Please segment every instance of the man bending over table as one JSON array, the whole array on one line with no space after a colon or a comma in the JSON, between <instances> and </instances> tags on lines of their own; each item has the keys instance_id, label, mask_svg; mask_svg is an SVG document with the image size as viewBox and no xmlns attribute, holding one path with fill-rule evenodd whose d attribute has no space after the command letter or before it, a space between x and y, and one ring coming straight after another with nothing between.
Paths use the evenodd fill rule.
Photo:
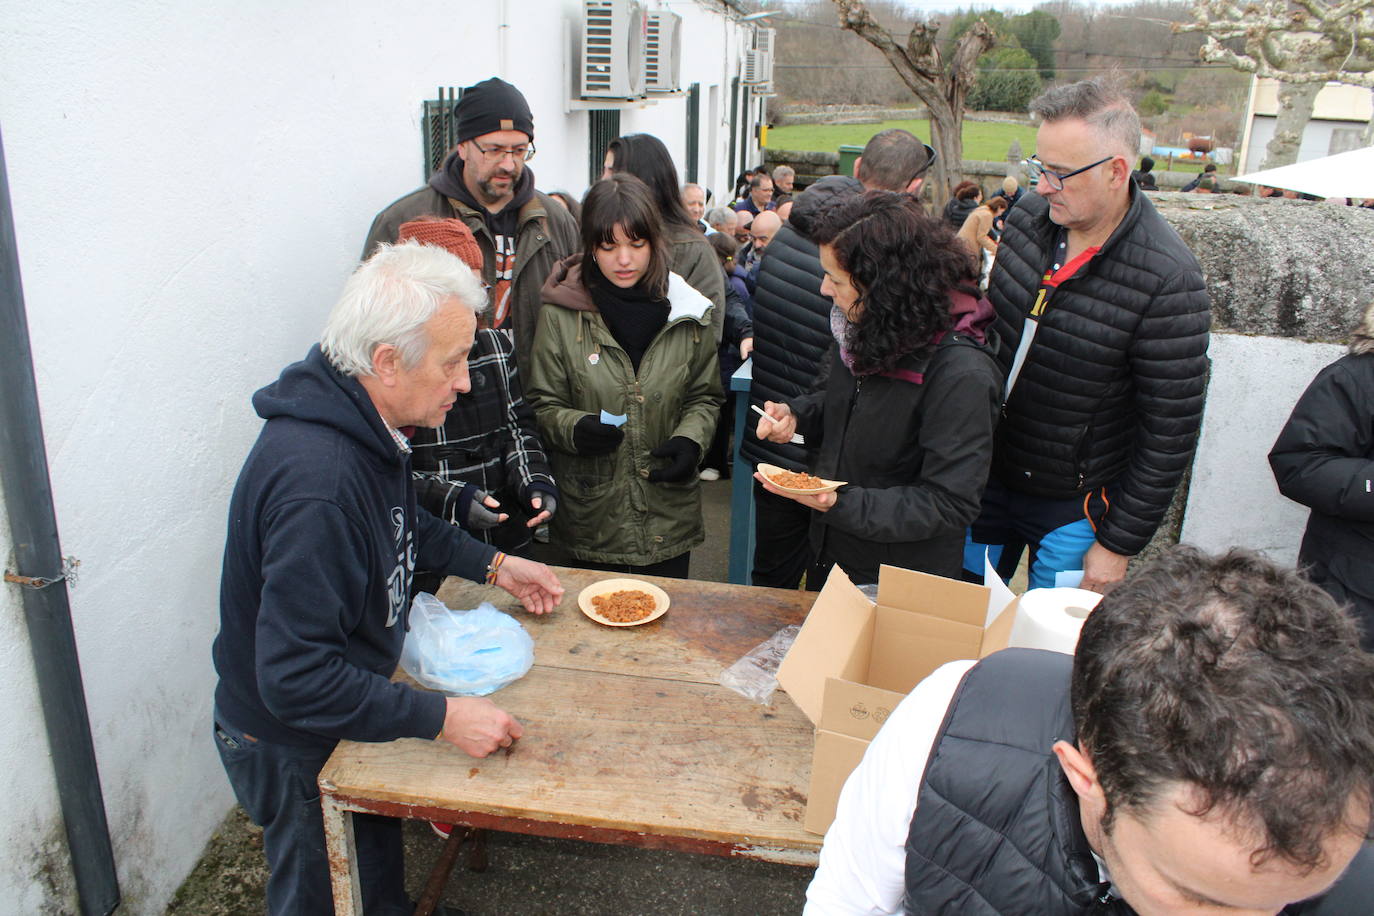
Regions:
<instances>
[{"instance_id":1,"label":"man bending over table","mask_svg":"<svg viewBox=\"0 0 1374 916\"><path fill-rule=\"evenodd\" d=\"M1374 658L1361 651L1355 623L1329 596L1296 573L1239 550L1217 559L1180 547L1140 571L1102 599L1082 628L1076 656L1021 648L997 652L980 662L951 662L930 675L894 710L843 789L836 820L827 834L805 912L815 914L1038 914L1368 914L1374 895L1374 851L1367 843L1374 786Z\"/></svg>"},{"instance_id":2,"label":"man bending over table","mask_svg":"<svg viewBox=\"0 0 1374 916\"><path fill-rule=\"evenodd\" d=\"M339 740L382 741L412 736L446 741L479 758L520 738L522 726L486 698L450 698L391 682L407 627L412 573L419 566L497 585L517 597L531 614L555 608L564 590L548 567L497 551L416 506L409 447L400 427L439 427L457 395L469 390L467 359L485 297L480 281L460 259L438 248L412 243L381 247L349 279L316 347L253 397L254 408L266 421L232 492L221 586L221 627L212 652L217 673L214 731L218 750L239 802L262 828L270 875L266 895L270 914L310 914L334 912L316 777ZM414 910L405 898L400 821L371 815L353 816L365 913L401 916Z\"/></svg>"}]
</instances>

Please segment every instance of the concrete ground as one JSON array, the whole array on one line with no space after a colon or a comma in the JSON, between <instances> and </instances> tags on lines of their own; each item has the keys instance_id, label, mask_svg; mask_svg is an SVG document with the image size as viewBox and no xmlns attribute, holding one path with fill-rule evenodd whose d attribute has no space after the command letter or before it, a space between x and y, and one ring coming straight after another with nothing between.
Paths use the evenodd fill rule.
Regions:
<instances>
[{"instance_id":1,"label":"concrete ground","mask_svg":"<svg viewBox=\"0 0 1374 916\"><path fill-rule=\"evenodd\" d=\"M474 915L511 913L534 914L712 914L750 916L797 913L801 910L812 869L706 856L491 832L488 845L489 866L483 873L467 870L465 853L447 885L443 902ZM178 893L167 912L189 916L245 916L264 912L263 888L266 878L260 832L236 806L209 844L202 859ZM691 578L726 581L730 481L703 483L707 542L692 553ZM424 823L406 823L407 885L417 897L442 844Z\"/></svg>"}]
</instances>

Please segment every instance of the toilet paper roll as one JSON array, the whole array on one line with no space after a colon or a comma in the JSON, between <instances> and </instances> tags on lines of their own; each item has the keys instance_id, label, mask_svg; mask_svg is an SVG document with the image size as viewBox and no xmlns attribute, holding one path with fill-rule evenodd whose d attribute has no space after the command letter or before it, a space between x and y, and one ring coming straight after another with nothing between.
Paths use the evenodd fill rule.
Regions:
<instances>
[{"instance_id":1,"label":"toilet paper roll","mask_svg":"<svg viewBox=\"0 0 1374 916\"><path fill-rule=\"evenodd\" d=\"M1009 646L1050 650L1072 655L1075 650L1080 630L1089 613L1102 597L1099 593L1077 588L1060 587L1028 590L1020 599L1009 637Z\"/></svg>"}]
</instances>

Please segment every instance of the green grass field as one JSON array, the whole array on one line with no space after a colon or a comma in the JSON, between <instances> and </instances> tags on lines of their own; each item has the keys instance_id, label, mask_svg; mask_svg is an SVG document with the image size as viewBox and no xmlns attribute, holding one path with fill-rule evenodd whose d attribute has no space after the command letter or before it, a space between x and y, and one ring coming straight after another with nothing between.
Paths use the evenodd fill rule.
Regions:
<instances>
[{"instance_id":1,"label":"green grass field","mask_svg":"<svg viewBox=\"0 0 1374 916\"><path fill-rule=\"evenodd\" d=\"M927 119L885 121L878 124L801 125L779 127L768 131L767 146L774 149L837 152L841 145L863 146L874 133L891 128L904 128L928 143L931 135ZM1013 139L1020 141L1023 157L1035 153L1035 127L999 122L965 120L963 125L964 157L971 160L1004 162ZM1175 160L1171 167L1166 159L1157 157L1155 171L1200 172L1204 164L1200 161ZM1223 174L1233 173L1233 168L1221 168Z\"/></svg>"},{"instance_id":2,"label":"green grass field","mask_svg":"<svg viewBox=\"0 0 1374 916\"><path fill-rule=\"evenodd\" d=\"M776 149L835 152L843 144L863 146L874 133L891 128L906 129L927 143L931 137L928 119L885 121L880 124L800 125L779 127L768 131L768 147ZM1013 140L1019 140L1024 157L1034 153L1035 127L997 122L965 121L963 126L964 156L968 159L1004 161Z\"/></svg>"}]
</instances>

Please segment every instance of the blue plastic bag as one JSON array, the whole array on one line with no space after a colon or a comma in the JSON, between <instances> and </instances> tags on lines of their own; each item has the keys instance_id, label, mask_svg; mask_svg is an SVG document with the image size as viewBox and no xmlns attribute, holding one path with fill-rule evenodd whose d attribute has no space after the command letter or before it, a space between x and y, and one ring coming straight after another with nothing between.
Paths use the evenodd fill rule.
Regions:
<instances>
[{"instance_id":1,"label":"blue plastic bag","mask_svg":"<svg viewBox=\"0 0 1374 916\"><path fill-rule=\"evenodd\" d=\"M451 610L431 594L418 593L412 603L409 631L404 642L400 663L407 673L422 685L449 695L484 696L520 678L533 664L533 641L520 622L486 602L471 610Z\"/></svg>"}]
</instances>

